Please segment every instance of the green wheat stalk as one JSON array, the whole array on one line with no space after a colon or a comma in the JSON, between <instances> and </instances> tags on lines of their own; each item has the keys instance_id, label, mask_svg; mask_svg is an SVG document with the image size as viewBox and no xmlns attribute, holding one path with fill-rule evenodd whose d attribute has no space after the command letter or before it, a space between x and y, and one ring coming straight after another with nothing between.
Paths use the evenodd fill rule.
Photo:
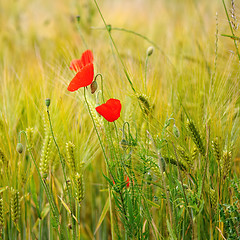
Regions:
<instances>
[{"instance_id":1,"label":"green wheat stalk","mask_svg":"<svg viewBox=\"0 0 240 240\"><path fill-rule=\"evenodd\" d=\"M233 36L234 43L236 50L236 52L238 56L239 62L240 60L240 55L236 39L235 40L235 35L233 29L230 19L227 9L226 5L224 0L222 0L223 5L224 7L225 13L227 17L229 25L232 35L231 39Z\"/></svg>"}]
</instances>

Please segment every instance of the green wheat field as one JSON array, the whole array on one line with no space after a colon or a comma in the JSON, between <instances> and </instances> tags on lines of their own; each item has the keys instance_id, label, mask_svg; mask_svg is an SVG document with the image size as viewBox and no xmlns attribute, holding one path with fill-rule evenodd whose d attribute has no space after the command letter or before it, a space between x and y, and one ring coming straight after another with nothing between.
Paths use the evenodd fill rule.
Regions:
<instances>
[{"instance_id":1,"label":"green wheat field","mask_svg":"<svg viewBox=\"0 0 240 240\"><path fill-rule=\"evenodd\" d=\"M0 239L64 239L95 240L159 239L240 240L240 63L240 2L232 0L110 0L0 0L0 206Z\"/></svg>"}]
</instances>

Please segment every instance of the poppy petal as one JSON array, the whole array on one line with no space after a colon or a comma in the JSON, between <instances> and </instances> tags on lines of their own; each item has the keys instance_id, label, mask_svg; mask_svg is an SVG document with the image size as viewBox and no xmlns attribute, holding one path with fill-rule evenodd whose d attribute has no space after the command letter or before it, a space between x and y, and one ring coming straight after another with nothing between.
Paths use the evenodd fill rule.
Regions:
<instances>
[{"instance_id":1,"label":"poppy petal","mask_svg":"<svg viewBox=\"0 0 240 240\"><path fill-rule=\"evenodd\" d=\"M73 70L77 72L79 71L85 66L91 63L93 63L94 57L93 59L93 54L91 50L87 50L82 54L81 59L76 59L72 60L71 64L70 65L70 70Z\"/></svg>"},{"instance_id":2,"label":"poppy petal","mask_svg":"<svg viewBox=\"0 0 240 240\"><path fill-rule=\"evenodd\" d=\"M80 59L76 59L72 60L72 61L69 68L71 69L69 70L74 70L76 72L80 71L82 67L82 64Z\"/></svg>"},{"instance_id":3,"label":"poppy petal","mask_svg":"<svg viewBox=\"0 0 240 240\"><path fill-rule=\"evenodd\" d=\"M93 63L94 58L93 55L92 51L91 50L87 50L82 54L81 59L82 66L85 66L91 63Z\"/></svg>"},{"instance_id":4,"label":"poppy petal","mask_svg":"<svg viewBox=\"0 0 240 240\"><path fill-rule=\"evenodd\" d=\"M93 80L94 76L94 68L92 63L90 63L82 68L75 76L70 83L67 89L72 92L77 90L82 87L85 87L91 84Z\"/></svg>"},{"instance_id":5,"label":"poppy petal","mask_svg":"<svg viewBox=\"0 0 240 240\"><path fill-rule=\"evenodd\" d=\"M95 108L98 113L102 116L108 121L110 122L114 122L116 120L120 117L121 107L121 102L117 99L109 99L107 102Z\"/></svg>"}]
</instances>

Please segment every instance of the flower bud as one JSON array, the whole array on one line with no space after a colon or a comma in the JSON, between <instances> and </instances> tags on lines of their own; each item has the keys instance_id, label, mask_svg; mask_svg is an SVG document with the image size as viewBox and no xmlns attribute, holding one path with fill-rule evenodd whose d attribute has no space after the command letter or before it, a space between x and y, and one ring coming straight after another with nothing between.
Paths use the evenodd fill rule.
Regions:
<instances>
[{"instance_id":1,"label":"flower bud","mask_svg":"<svg viewBox=\"0 0 240 240\"><path fill-rule=\"evenodd\" d=\"M50 99L48 98L46 99L45 100L45 104L48 108L50 105Z\"/></svg>"},{"instance_id":2,"label":"flower bud","mask_svg":"<svg viewBox=\"0 0 240 240\"><path fill-rule=\"evenodd\" d=\"M155 47L151 46L149 47L148 47L147 51L147 55L148 57L151 56L154 50L154 48Z\"/></svg>"},{"instance_id":3,"label":"flower bud","mask_svg":"<svg viewBox=\"0 0 240 240\"><path fill-rule=\"evenodd\" d=\"M93 81L90 86L91 90L91 92L93 95L95 91L96 91L98 87L97 81Z\"/></svg>"},{"instance_id":4,"label":"flower bud","mask_svg":"<svg viewBox=\"0 0 240 240\"><path fill-rule=\"evenodd\" d=\"M16 148L17 152L21 154L23 151L23 145L20 143L18 143Z\"/></svg>"}]
</instances>

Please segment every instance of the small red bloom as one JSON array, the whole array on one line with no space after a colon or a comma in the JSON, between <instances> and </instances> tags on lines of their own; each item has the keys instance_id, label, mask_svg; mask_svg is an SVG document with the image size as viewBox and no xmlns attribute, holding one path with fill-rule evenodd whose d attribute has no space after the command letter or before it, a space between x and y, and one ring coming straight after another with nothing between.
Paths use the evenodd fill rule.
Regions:
<instances>
[{"instance_id":1,"label":"small red bloom","mask_svg":"<svg viewBox=\"0 0 240 240\"><path fill-rule=\"evenodd\" d=\"M120 117L121 107L121 102L117 99L109 99L107 102L95 108L98 113L103 116L106 120L110 122L114 122L116 120Z\"/></svg>"},{"instance_id":2,"label":"small red bloom","mask_svg":"<svg viewBox=\"0 0 240 240\"><path fill-rule=\"evenodd\" d=\"M125 179L126 187L129 188L130 186L130 180L128 176L127 177L126 179L125 177L126 181ZM112 179L113 185L115 185L115 181L113 180ZM134 185L134 180L133 183Z\"/></svg>"},{"instance_id":3,"label":"small red bloom","mask_svg":"<svg viewBox=\"0 0 240 240\"><path fill-rule=\"evenodd\" d=\"M130 185L129 177L127 175L126 183L127 189Z\"/></svg>"},{"instance_id":4,"label":"small red bloom","mask_svg":"<svg viewBox=\"0 0 240 240\"><path fill-rule=\"evenodd\" d=\"M91 84L93 80L94 77L93 54L91 51L92 50L86 50L82 55L81 59L77 59L72 61L70 67L70 69L76 71L77 73L70 83L67 89L72 92L77 90L82 87L85 87Z\"/></svg>"}]
</instances>

